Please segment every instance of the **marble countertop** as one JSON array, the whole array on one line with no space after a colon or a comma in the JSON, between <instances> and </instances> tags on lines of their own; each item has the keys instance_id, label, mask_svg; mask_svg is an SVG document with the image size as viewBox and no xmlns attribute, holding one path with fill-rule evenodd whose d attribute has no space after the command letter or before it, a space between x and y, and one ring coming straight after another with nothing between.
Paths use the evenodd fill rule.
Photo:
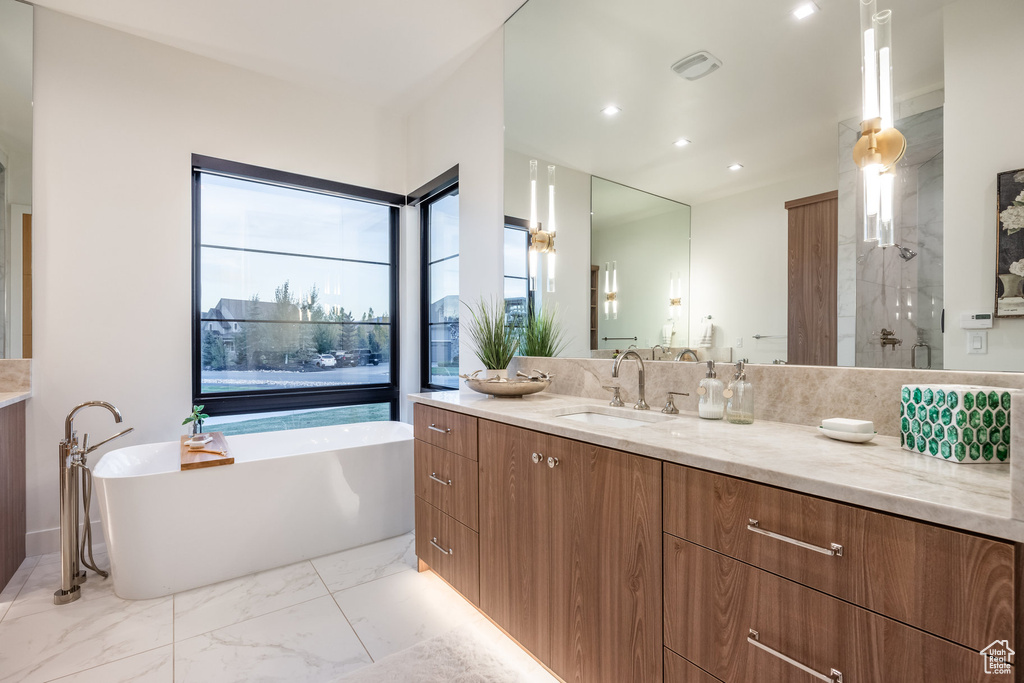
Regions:
<instances>
[{"instance_id":1,"label":"marble countertop","mask_svg":"<svg viewBox=\"0 0 1024 683\"><path fill-rule=\"evenodd\" d=\"M0 408L2 408L25 400L32 396L30 391L10 391L8 392L0 392Z\"/></svg>"},{"instance_id":2,"label":"marble countertop","mask_svg":"<svg viewBox=\"0 0 1024 683\"><path fill-rule=\"evenodd\" d=\"M736 426L723 420L702 420L693 413L682 412L668 420L635 427L608 427L576 422L553 416L563 410L593 406L604 412L608 401L545 393L514 399L497 399L466 390L409 395L412 401L581 441L891 513L1015 541L1024 541L1024 520L1012 519L1010 464L963 465L901 450L898 438L879 436L865 445L830 440L813 427L765 421ZM635 412L628 407L616 409L624 417L633 417ZM662 415L655 407L649 415Z\"/></svg>"}]
</instances>

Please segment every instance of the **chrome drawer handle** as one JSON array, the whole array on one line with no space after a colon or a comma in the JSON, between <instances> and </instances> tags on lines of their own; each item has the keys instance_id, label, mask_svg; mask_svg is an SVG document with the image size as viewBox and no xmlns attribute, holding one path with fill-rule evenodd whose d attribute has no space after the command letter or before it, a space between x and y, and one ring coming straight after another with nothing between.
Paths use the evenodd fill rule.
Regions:
<instances>
[{"instance_id":1,"label":"chrome drawer handle","mask_svg":"<svg viewBox=\"0 0 1024 683\"><path fill-rule=\"evenodd\" d=\"M436 473L432 473L429 478L440 484L447 486L451 486L451 481L450 479L446 481L441 479L436 476Z\"/></svg>"},{"instance_id":2,"label":"chrome drawer handle","mask_svg":"<svg viewBox=\"0 0 1024 683\"><path fill-rule=\"evenodd\" d=\"M544 458L542 454L537 453L533 453L532 455L532 459L533 463L538 464L542 462Z\"/></svg>"},{"instance_id":3,"label":"chrome drawer handle","mask_svg":"<svg viewBox=\"0 0 1024 683\"><path fill-rule=\"evenodd\" d=\"M547 460L547 464L549 468L553 469L555 467L559 464L559 458L551 456Z\"/></svg>"},{"instance_id":4,"label":"chrome drawer handle","mask_svg":"<svg viewBox=\"0 0 1024 683\"><path fill-rule=\"evenodd\" d=\"M832 668L829 675L823 674L793 659L778 651L763 644L759 640L759 632L753 629L749 629L749 634L747 638L748 643L757 647L820 680L830 683L843 683L843 674L836 669Z\"/></svg>"},{"instance_id":5,"label":"chrome drawer handle","mask_svg":"<svg viewBox=\"0 0 1024 683\"><path fill-rule=\"evenodd\" d=\"M430 424L428 428L430 430L444 434L448 434L452 431L449 427L444 429L438 427L434 424Z\"/></svg>"},{"instance_id":6,"label":"chrome drawer handle","mask_svg":"<svg viewBox=\"0 0 1024 683\"><path fill-rule=\"evenodd\" d=\"M758 520L752 519L748 520L747 530L778 540L788 543L829 556L843 556L843 546L835 543L831 543L829 548L818 546L786 536L760 528Z\"/></svg>"},{"instance_id":7,"label":"chrome drawer handle","mask_svg":"<svg viewBox=\"0 0 1024 683\"><path fill-rule=\"evenodd\" d=\"M431 545L432 545L442 553L446 555L453 555L453 551L450 547L447 551L439 545L438 545L436 536L430 541Z\"/></svg>"}]
</instances>

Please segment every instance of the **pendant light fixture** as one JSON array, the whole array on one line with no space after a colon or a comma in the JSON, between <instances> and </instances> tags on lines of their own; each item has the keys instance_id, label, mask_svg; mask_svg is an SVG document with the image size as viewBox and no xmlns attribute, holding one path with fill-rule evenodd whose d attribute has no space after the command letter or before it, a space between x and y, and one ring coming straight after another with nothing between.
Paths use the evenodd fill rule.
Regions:
<instances>
[{"instance_id":1,"label":"pendant light fixture","mask_svg":"<svg viewBox=\"0 0 1024 683\"><path fill-rule=\"evenodd\" d=\"M876 0L861 0L861 26L863 119L861 125L861 137L854 146L853 159L862 170L864 179L864 241L875 242L881 247L893 246L895 242L894 222L895 166L906 151L906 139L894 126L894 112L892 70L892 10L877 11Z\"/></svg>"},{"instance_id":2,"label":"pendant light fixture","mask_svg":"<svg viewBox=\"0 0 1024 683\"><path fill-rule=\"evenodd\" d=\"M536 290L537 285L539 262L539 254L547 254L546 274L546 291L555 293L555 250L554 243L556 226L555 215L555 165L548 165L548 230L542 230L537 220L537 160L530 160L530 214L529 227L530 235L529 258L529 279L531 291Z\"/></svg>"}]
</instances>

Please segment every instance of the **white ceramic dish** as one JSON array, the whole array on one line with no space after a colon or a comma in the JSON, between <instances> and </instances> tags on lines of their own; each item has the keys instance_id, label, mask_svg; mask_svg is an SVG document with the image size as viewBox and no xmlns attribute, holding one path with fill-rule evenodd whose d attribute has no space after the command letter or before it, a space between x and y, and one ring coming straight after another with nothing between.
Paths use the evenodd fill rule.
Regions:
<instances>
[{"instance_id":1,"label":"white ceramic dish","mask_svg":"<svg viewBox=\"0 0 1024 683\"><path fill-rule=\"evenodd\" d=\"M869 434L863 433L856 433L837 431L818 426L821 433L830 438L842 441L856 443L864 443L872 440L876 436L877 432L873 432Z\"/></svg>"}]
</instances>

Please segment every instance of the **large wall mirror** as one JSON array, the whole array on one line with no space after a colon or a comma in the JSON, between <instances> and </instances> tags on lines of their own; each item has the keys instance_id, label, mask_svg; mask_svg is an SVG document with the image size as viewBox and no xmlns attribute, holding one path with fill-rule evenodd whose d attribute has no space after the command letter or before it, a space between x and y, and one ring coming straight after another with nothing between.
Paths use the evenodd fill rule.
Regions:
<instances>
[{"instance_id":1,"label":"large wall mirror","mask_svg":"<svg viewBox=\"0 0 1024 683\"><path fill-rule=\"evenodd\" d=\"M31 356L31 289L30 247L31 241L32 163L32 45L33 11L31 6L14 0L0 0L0 304L3 308L3 324L0 328L0 358L18 358Z\"/></svg>"},{"instance_id":2,"label":"large wall mirror","mask_svg":"<svg viewBox=\"0 0 1024 683\"><path fill-rule=\"evenodd\" d=\"M644 351L645 357L672 357L685 347L719 360L900 368L1024 370L1024 318L997 318L985 333L985 352L972 347L963 314L993 313L999 285L996 275L998 173L1024 167L1024 90L1010 86L1014 65L1024 58L1024 6L1017 0L878 0L878 9L892 9L894 120L907 139L907 151L896 167L894 218L896 246L884 248L863 240L863 175L852 159L862 116L859 0L741 0L724 4L684 0L529 0L505 25L505 214L525 219L531 214L529 163L556 167L557 273L550 287L542 271L533 306L557 306L571 342L565 356L599 357L634 344L645 350L661 343L669 352ZM686 227L669 237L623 217L646 196L686 209ZM672 68L685 57L705 51L722 64L693 81ZM619 319L605 319L606 273L618 273ZM544 222L549 194L541 187L535 211ZM803 19L793 13L801 5L810 9ZM680 272L684 285L669 283Z\"/></svg>"}]
</instances>

